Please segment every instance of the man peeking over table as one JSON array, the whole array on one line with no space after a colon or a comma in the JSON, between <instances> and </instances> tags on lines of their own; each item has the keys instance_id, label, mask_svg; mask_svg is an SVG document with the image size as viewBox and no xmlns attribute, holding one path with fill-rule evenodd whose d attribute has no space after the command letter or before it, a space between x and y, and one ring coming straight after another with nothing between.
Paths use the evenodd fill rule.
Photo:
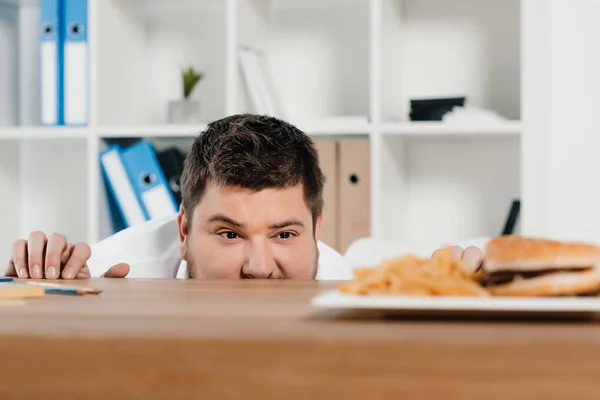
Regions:
<instances>
[{"instance_id":1,"label":"man peeking over table","mask_svg":"<svg viewBox=\"0 0 600 400\"><path fill-rule=\"evenodd\" d=\"M144 277L214 279L328 279L345 280L353 277L351 268L341 255L319 240L323 217L323 198L324 178L314 144L310 137L291 124L272 117L245 114L231 116L211 123L195 140L185 161L181 182L182 203L178 215L148 222L125 229L90 247L84 243L70 243L64 234L55 233L47 236L42 232L32 232L26 240L17 240L13 245L6 275L22 278L73 279L96 277ZM456 256L475 264L481 261L481 251L472 247L467 251L456 249Z\"/></svg>"}]
</instances>

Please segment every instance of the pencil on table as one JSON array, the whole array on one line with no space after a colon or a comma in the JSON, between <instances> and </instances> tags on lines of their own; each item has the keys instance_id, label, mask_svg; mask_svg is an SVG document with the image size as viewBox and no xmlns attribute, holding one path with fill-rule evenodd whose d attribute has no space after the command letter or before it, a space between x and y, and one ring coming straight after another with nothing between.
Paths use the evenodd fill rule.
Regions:
<instances>
[{"instance_id":1,"label":"pencil on table","mask_svg":"<svg viewBox=\"0 0 600 400\"><path fill-rule=\"evenodd\" d=\"M101 290L93 288L87 287L68 286L54 283L46 282L31 281L27 281L26 284L34 286L40 286L45 289L45 293L52 294L68 294L75 295L94 294L98 294L102 292Z\"/></svg>"}]
</instances>

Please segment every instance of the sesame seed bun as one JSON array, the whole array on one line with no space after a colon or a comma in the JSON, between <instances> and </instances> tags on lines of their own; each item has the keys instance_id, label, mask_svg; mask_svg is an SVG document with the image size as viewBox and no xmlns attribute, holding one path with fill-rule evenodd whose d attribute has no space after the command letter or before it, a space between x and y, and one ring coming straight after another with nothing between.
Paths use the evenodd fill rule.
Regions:
<instances>
[{"instance_id":1,"label":"sesame seed bun","mask_svg":"<svg viewBox=\"0 0 600 400\"><path fill-rule=\"evenodd\" d=\"M485 247L484 270L486 274L501 271L529 271L572 268L593 268L600 265L600 247L591 243L562 242L546 239L515 236L502 236L490 239Z\"/></svg>"}]
</instances>

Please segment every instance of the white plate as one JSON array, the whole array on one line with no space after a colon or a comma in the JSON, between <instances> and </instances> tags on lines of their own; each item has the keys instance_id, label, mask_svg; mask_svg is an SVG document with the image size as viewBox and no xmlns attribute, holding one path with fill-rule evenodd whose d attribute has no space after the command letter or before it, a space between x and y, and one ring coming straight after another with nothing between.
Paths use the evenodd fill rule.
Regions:
<instances>
[{"instance_id":1,"label":"white plate","mask_svg":"<svg viewBox=\"0 0 600 400\"><path fill-rule=\"evenodd\" d=\"M564 297L560 298L524 297L465 297L433 296L429 297L411 296L352 295L335 290L331 290L315 296L311 301L312 306L319 308L354 310L372 310L393 311L411 314L472 314L491 314L495 313L510 314L586 314L600 312L600 297Z\"/></svg>"}]
</instances>

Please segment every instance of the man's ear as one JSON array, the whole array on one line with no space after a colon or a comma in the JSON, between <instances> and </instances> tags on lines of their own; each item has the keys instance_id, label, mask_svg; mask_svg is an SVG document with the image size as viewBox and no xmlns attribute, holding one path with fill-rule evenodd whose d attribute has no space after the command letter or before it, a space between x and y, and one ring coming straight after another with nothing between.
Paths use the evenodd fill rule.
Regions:
<instances>
[{"instance_id":1,"label":"man's ear","mask_svg":"<svg viewBox=\"0 0 600 400\"><path fill-rule=\"evenodd\" d=\"M323 220L324 217L322 212L321 214L317 219L315 222L315 241L317 241L317 243L320 239L320 236Z\"/></svg>"},{"instance_id":2,"label":"man's ear","mask_svg":"<svg viewBox=\"0 0 600 400\"><path fill-rule=\"evenodd\" d=\"M186 256L187 243L189 232L189 222L182 204L181 204L177 219L178 221L178 228L180 243L180 259L187 261Z\"/></svg>"}]
</instances>

